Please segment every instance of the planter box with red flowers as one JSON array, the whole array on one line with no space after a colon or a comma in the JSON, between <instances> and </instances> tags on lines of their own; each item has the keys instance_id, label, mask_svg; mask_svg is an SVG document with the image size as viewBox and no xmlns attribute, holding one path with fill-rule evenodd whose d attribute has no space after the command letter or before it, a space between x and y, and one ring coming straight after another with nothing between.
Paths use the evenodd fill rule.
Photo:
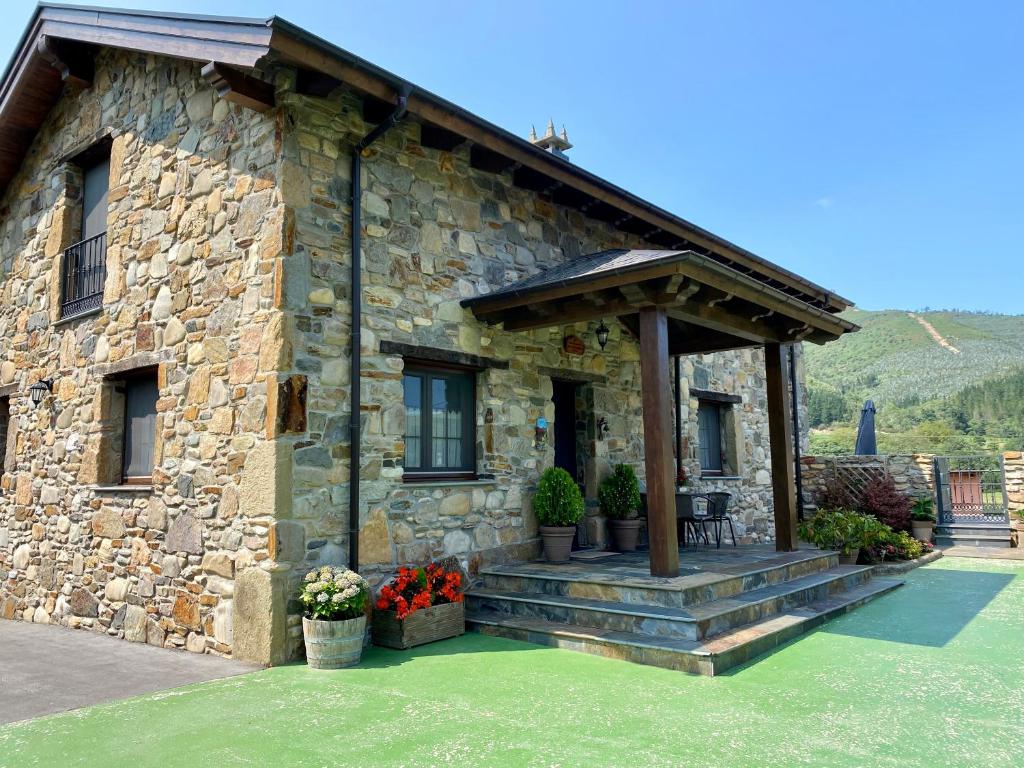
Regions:
<instances>
[{"instance_id":1,"label":"planter box with red flowers","mask_svg":"<svg viewBox=\"0 0 1024 768\"><path fill-rule=\"evenodd\" d=\"M397 649L404 649L460 635L465 632L462 573L455 567L448 567L440 563L433 563L423 568L401 567L396 577L382 589L373 614L372 636L374 644Z\"/></svg>"}]
</instances>

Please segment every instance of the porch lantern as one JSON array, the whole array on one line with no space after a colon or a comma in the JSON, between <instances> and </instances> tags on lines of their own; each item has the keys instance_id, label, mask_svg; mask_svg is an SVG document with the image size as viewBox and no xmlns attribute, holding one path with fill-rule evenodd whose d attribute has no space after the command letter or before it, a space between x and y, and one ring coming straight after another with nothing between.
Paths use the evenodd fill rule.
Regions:
<instances>
[{"instance_id":1,"label":"porch lantern","mask_svg":"<svg viewBox=\"0 0 1024 768\"><path fill-rule=\"evenodd\" d=\"M33 384L29 389L29 394L31 401L35 407L39 406L45 396L53 391L53 383L52 379L43 379Z\"/></svg>"},{"instance_id":2,"label":"porch lantern","mask_svg":"<svg viewBox=\"0 0 1024 768\"><path fill-rule=\"evenodd\" d=\"M596 331L596 336L600 347L603 351L607 344L609 337L610 329L606 326L602 320Z\"/></svg>"}]
</instances>

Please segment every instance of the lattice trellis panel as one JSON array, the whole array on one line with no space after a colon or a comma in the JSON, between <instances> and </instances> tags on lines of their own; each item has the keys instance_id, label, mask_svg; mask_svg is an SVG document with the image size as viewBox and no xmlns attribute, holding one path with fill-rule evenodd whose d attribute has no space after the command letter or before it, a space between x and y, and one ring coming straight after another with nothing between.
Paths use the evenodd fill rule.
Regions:
<instances>
[{"instance_id":1,"label":"lattice trellis panel","mask_svg":"<svg viewBox=\"0 0 1024 768\"><path fill-rule=\"evenodd\" d=\"M882 463L862 464L851 465L836 462L833 469L835 481L854 499L859 499L865 486L874 481L884 479L888 472L886 465Z\"/></svg>"}]
</instances>

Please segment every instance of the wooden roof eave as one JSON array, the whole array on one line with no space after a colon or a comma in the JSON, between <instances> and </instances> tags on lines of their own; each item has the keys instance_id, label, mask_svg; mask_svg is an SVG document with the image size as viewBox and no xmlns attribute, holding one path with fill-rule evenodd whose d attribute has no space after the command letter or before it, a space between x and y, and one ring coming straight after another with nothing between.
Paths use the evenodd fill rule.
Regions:
<instances>
[{"instance_id":1,"label":"wooden roof eave","mask_svg":"<svg viewBox=\"0 0 1024 768\"><path fill-rule=\"evenodd\" d=\"M822 343L859 329L856 325L831 313L809 305L759 281L692 252L679 252L652 264L646 264L634 269L623 269L605 274L568 279L552 285L510 293L505 290L493 296L484 295L463 300L462 305L471 309L477 318L490 324L507 323L507 318L520 310L529 310L527 318L510 324L516 329L564 324L599 315L621 316L639 311L640 303L624 300L581 313L552 312L547 319L537 317L544 305L614 288L620 289L678 275L718 290L761 308L760 314L766 317L776 313L793 321L795 327L805 326L800 337L816 343ZM759 339L787 341L763 325L759 329L754 321L730 320L728 313L714 311L712 307L692 307L682 304L672 309L678 316L751 341Z\"/></svg>"},{"instance_id":2,"label":"wooden roof eave","mask_svg":"<svg viewBox=\"0 0 1024 768\"><path fill-rule=\"evenodd\" d=\"M428 122L464 137L473 144L508 157L511 162L534 169L550 178L648 223L653 227L725 256L743 267L812 297L836 313L851 306L850 301L652 204L633 194L567 161L534 146L527 141L481 118L278 17L270 21L273 31L271 47L285 62L311 68L347 83L357 90L386 102L395 103L399 92L409 92L407 105L409 112Z\"/></svg>"}]
</instances>

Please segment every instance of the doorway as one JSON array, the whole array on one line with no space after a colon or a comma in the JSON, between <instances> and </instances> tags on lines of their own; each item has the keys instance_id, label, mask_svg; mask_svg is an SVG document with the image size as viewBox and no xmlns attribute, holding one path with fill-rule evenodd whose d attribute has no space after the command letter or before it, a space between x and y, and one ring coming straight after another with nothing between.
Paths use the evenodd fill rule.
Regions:
<instances>
[{"instance_id":1,"label":"doorway","mask_svg":"<svg viewBox=\"0 0 1024 768\"><path fill-rule=\"evenodd\" d=\"M555 453L555 466L568 472L578 485L582 482L578 457L577 392L578 386L575 382L552 379L553 390L552 401L555 407L553 440Z\"/></svg>"}]
</instances>

